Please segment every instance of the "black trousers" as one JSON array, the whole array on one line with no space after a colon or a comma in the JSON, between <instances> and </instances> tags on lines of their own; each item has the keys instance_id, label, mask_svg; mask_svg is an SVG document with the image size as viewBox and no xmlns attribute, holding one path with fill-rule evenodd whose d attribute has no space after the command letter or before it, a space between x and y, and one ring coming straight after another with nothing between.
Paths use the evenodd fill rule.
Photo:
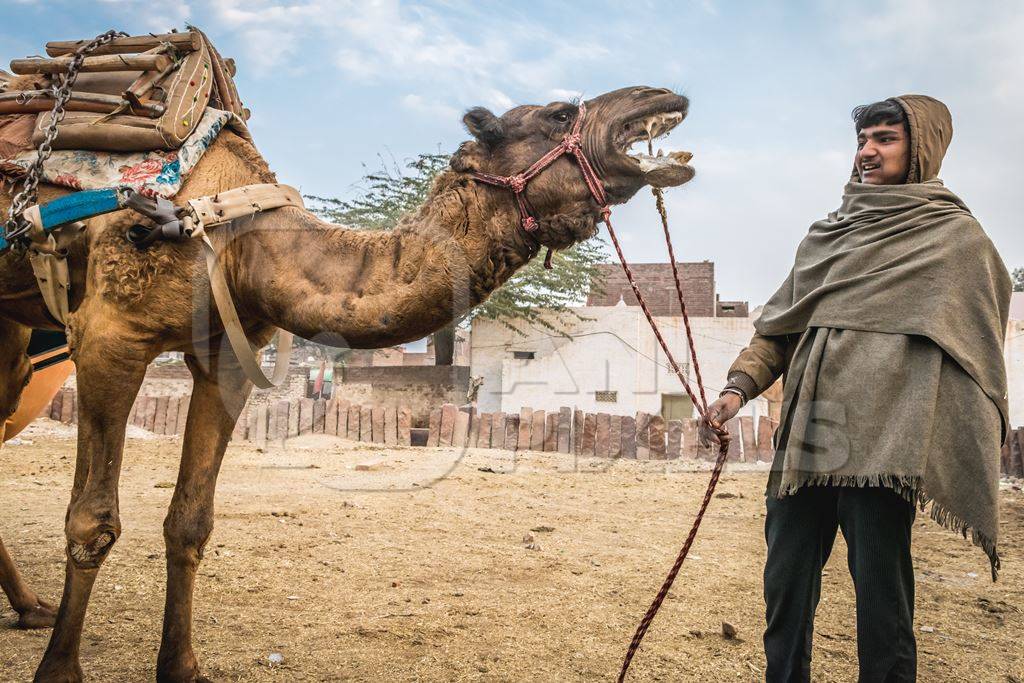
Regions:
<instances>
[{"instance_id":1,"label":"black trousers","mask_svg":"<svg viewBox=\"0 0 1024 683\"><path fill-rule=\"evenodd\" d=\"M821 590L821 573L830 555L837 532L841 527L848 549L848 563L856 591L856 625L860 683L900 683L916 680L916 646L913 628L914 582L910 549L914 507L891 489L875 488L811 486L780 499L768 496L766 523L767 556L764 579L767 624L764 641L767 663L766 680L770 683L809 682L814 617Z\"/></svg>"}]
</instances>

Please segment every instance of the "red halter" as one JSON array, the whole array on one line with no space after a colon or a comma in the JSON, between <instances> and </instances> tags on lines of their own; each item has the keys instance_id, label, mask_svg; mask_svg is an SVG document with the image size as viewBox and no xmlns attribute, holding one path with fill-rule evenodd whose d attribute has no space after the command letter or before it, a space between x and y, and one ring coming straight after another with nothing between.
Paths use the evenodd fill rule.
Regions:
<instances>
[{"instance_id":1,"label":"red halter","mask_svg":"<svg viewBox=\"0 0 1024 683\"><path fill-rule=\"evenodd\" d=\"M563 155L570 154L574 156L580 168L586 183L593 197L600 207L601 219L606 222L610 212L604 187L582 149L581 142L581 130L586 111L585 104L581 102L576 120L571 131L565 135L560 143L522 172L511 176L501 176L475 171L471 173L474 178L488 184L509 189L513 192L517 203L523 229L528 233L535 231L539 226L537 221L530 213L524 194L528 182Z\"/></svg>"}]
</instances>

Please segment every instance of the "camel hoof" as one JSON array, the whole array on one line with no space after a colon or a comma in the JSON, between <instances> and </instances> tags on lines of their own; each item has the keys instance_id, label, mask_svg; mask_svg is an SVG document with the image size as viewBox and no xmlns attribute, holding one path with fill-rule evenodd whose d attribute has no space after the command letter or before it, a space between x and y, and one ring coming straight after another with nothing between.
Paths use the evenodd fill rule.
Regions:
<instances>
[{"instance_id":1,"label":"camel hoof","mask_svg":"<svg viewBox=\"0 0 1024 683\"><path fill-rule=\"evenodd\" d=\"M56 609L50 604L44 601L39 600L36 605L23 610L18 610L19 618L17 626L22 629L35 629L52 628L55 624L57 613Z\"/></svg>"},{"instance_id":2,"label":"camel hoof","mask_svg":"<svg viewBox=\"0 0 1024 683\"><path fill-rule=\"evenodd\" d=\"M83 683L84 679L80 667L76 664L72 666L56 667L47 667L44 661L36 672L32 683Z\"/></svg>"},{"instance_id":3,"label":"camel hoof","mask_svg":"<svg viewBox=\"0 0 1024 683\"><path fill-rule=\"evenodd\" d=\"M175 673L167 671L162 673L158 670L157 679L158 683L213 683L213 681L199 673L198 668L194 667L184 667L185 674L182 669Z\"/></svg>"}]
</instances>

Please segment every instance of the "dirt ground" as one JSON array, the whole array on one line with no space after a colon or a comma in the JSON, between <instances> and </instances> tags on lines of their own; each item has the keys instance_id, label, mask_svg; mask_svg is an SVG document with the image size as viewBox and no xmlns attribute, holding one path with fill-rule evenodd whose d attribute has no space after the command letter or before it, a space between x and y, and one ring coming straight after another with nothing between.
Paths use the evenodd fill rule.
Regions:
<instances>
[{"instance_id":1,"label":"dirt ground","mask_svg":"<svg viewBox=\"0 0 1024 683\"><path fill-rule=\"evenodd\" d=\"M613 680L634 629L678 551L707 482L707 472L686 472L676 463L582 460L548 454L370 447L321 436L306 436L262 453L246 445L231 445L220 480L216 525L201 571L196 594L195 643L204 672L216 681ZM630 680L693 681L763 680L761 573L764 471L730 471L723 478L692 553L634 663ZM1005 570L993 585L983 553L925 518L916 522L914 545L918 591L916 620L921 681L1024 681L1024 494L1004 485L1002 543ZM104 566L93 594L82 647L83 668L91 681L153 680L165 589L161 519L171 496L180 443L172 438L129 438L120 489L123 535ZM44 422L0 450L0 534L30 581L48 600L59 598L63 573L62 522L74 460L73 430ZM856 678L854 598L841 539L828 566L815 636L815 681L850 681ZM0 680L29 681L49 633L14 630L15 615L0 597ZM730 641L721 636L723 620L735 626L739 635Z\"/></svg>"}]
</instances>

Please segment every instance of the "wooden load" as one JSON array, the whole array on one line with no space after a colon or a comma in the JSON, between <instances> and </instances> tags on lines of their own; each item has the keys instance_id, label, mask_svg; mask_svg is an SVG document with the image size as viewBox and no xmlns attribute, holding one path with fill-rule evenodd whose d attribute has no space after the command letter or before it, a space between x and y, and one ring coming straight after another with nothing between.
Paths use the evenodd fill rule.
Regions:
<instances>
[{"instance_id":1,"label":"wooden load","mask_svg":"<svg viewBox=\"0 0 1024 683\"><path fill-rule=\"evenodd\" d=\"M185 32L117 38L86 55L66 108L67 114L60 124L53 148L128 152L179 148L199 122L207 106L232 112L245 121L249 112L243 107L232 79L235 71L233 60L223 59L201 31L193 28ZM47 58L14 59L9 68L17 76L0 80L0 115L37 115L30 143L36 147L43 139L54 102L51 88L67 70L75 50L88 40L51 42L46 45Z\"/></svg>"}]
</instances>

